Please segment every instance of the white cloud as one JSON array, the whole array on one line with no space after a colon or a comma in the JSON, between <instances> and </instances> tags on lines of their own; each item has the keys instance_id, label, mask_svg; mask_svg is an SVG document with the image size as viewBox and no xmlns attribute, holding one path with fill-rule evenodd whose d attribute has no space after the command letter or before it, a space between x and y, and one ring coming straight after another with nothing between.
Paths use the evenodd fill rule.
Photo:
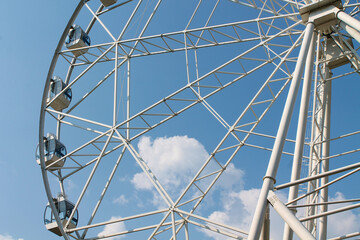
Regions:
<instances>
[{"instance_id":1,"label":"white cloud","mask_svg":"<svg viewBox=\"0 0 360 240\"><path fill-rule=\"evenodd\" d=\"M172 137L161 137L153 140L149 137L142 137L138 144L139 153L171 197L176 199L196 174L209 156L203 145L195 139L187 136L176 136ZM228 191L242 187L243 183L242 179L244 174L242 170L237 169L231 162L224 173L220 178L214 188L215 189ZM152 190L153 194L153 205L159 207L167 207L155 191L152 184L144 172L134 174L132 182L136 189L141 190ZM215 162L211 162L207 167L209 172L219 170L219 166ZM197 184L204 185L205 190L209 185L210 178L208 181L203 180Z\"/></svg>"},{"instance_id":2,"label":"white cloud","mask_svg":"<svg viewBox=\"0 0 360 240\"><path fill-rule=\"evenodd\" d=\"M195 139L184 136L175 136L170 138L163 137L152 140L148 137L142 137L138 144L139 152L145 161L166 190L171 194L178 193L180 189L189 182L208 157L208 154L205 149L204 146ZM142 172L134 175L132 182L137 189L148 190L152 189L152 185L146 174Z\"/></svg>"},{"instance_id":3,"label":"white cloud","mask_svg":"<svg viewBox=\"0 0 360 240\"><path fill-rule=\"evenodd\" d=\"M235 226L240 229L245 231L249 231L253 216L257 203L258 197L260 193L260 189L250 189L248 190L242 190L238 192L231 191L227 195L222 198L223 209L220 211L216 211L210 214L208 218L213 221L225 224L231 226ZM282 239L283 226L284 224L283 220L271 209L270 215L271 215L270 219L271 239ZM208 236L216 240L223 240L228 238L214 232L204 230L203 232ZM282 201L285 201L285 196L277 191L277 194Z\"/></svg>"},{"instance_id":4,"label":"white cloud","mask_svg":"<svg viewBox=\"0 0 360 240\"><path fill-rule=\"evenodd\" d=\"M125 199L127 198L123 195L120 195L119 197L113 200L113 203L120 204L118 205L123 205L127 203L128 203L128 199Z\"/></svg>"},{"instance_id":5,"label":"white cloud","mask_svg":"<svg viewBox=\"0 0 360 240\"><path fill-rule=\"evenodd\" d=\"M220 211L216 211L210 214L208 218L211 220L232 226L236 226L243 230L248 231L251 223L252 218L260 191L259 189L251 189L249 190L243 190L239 192L229 192L222 200L224 208ZM206 232L207 235L212 237L217 240L224 239L223 237L217 234L209 232Z\"/></svg>"},{"instance_id":6,"label":"white cloud","mask_svg":"<svg viewBox=\"0 0 360 240\"><path fill-rule=\"evenodd\" d=\"M121 232L126 231L126 227L124 222L118 222L113 224L107 225L105 226L103 231L98 234L98 238L99 237L107 235ZM109 240L116 240L123 239L124 236L119 235L121 236L116 236L108 238L105 239ZM122 217L111 217L110 221L112 221L120 218Z\"/></svg>"},{"instance_id":7,"label":"white cloud","mask_svg":"<svg viewBox=\"0 0 360 240\"><path fill-rule=\"evenodd\" d=\"M330 215L328 219L328 237L334 237L342 235L348 233L359 232L360 230L359 221L360 223L360 214L355 214L354 211L348 211L334 215ZM329 201L341 201L346 199L344 195L342 193L338 192L337 191L334 198L330 198ZM349 204L342 204L330 205L329 210L331 210L351 205L351 203L347 203Z\"/></svg>"},{"instance_id":8,"label":"white cloud","mask_svg":"<svg viewBox=\"0 0 360 240\"><path fill-rule=\"evenodd\" d=\"M4 235L0 234L0 240L25 240L23 238L19 238L17 239L13 237L10 235L6 234Z\"/></svg>"},{"instance_id":9,"label":"white cloud","mask_svg":"<svg viewBox=\"0 0 360 240\"><path fill-rule=\"evenodd\" d=\"M209 156L202 144L195 139L184 136L176 136L174 137L164 137L153 140L149 137L142 137L139 142L138 147L140 154L170 195L175 194L180 194L184 188L194 176ZM213 190L218 190L221 196L219 204L222 208L209 214L208 219L231 226L236 226L242 230L249 231L260 190L256 189L243 190L243 180L244 172L231 163L215 185ZM359 231L360 214L356 215L353 210L347 212L331 216L328 221L329 237L338 236L347 232L355 232ZM156 192L145 173L141 172L133 175L132 182L137 190L151 190L153 194L153 205L159 207L165 207L164 202ZM283 232L284 222L272 208L270 208L271 239L281 239ZM203 230L206 235L216 240L229 239L211 231ZM335 197L332 201L346 199L341 193L337 193ZM278 197L284 202L287 202L286 197L282 192L277 192ZM210 163L208 167L210 171L217 169L216 163ZM207 197L210 203L213 196L215 201L212 191ZM205 180L202 184L206 185L208 184ZM297 215L301 215L301 210ZM341 207L337 204L336 208Z\"/></svg>"},{"instance_id":10,"label":"white cloud","mask_svg":"<svg viewBox=\"0 0 360 240\"><path fill-rule=\"evenodd\" d=\"M243 180L244 172L240 169L236 168L234 164L230 163L227 167L225 171L221 176L215 186L217 188L224 189L222 190L230 191L230 190L234 191L239 188L239 190L243 188Z\"/></svg>"},{"instance_id":11,"label":"white cloud","mask_svg":"<svg viewBox=\"0 0 360 240\"><path fill-rule=\"evenodd\" d=\"M153 186L149 180L145 173L141 172L143 173L136 173L133 177L132 182L135 186L136 189L147 190L151 190Z\"/></svg>"},{"instance_id":12,"label":"white cloud","mask_svg":"<svg viewBox=\"0 0 360 240\"><path fill-rule=\"evenodd\" d=\"M161 137L153 140L149 137L142 137L138 144L139 153L170 196L174 201L180 195L204 163L208 159L209 155L202 144L195 139L187 136L176 136L172 137ZM230 163L227 168L206 198L207 204L214 204L212 197L213 193L217 190L221 192L238 190L242 189L243 183L242 179L244 174L242 170L236 168L234 164ZM153 193L152 204L160 208L167 207L163 199L161 198L144 172L135 173L131 181L137 190L149 190ZM219 165L213 161L207 165L207 174L219 170ZM210 178L202 180L196 183L202 188L206 189L212 180Z\"/></svg>"},{"instance_id":13,"label":"white cloud","mask_svg":"<svg viewBox=\"0 0 360 240\"><path fill-rule=\"evenodd\" d=\"M260 191L260 189L251 189L249 190L244 190L237 192L233 191L226 194L222 199L223 209L211 213L208 218L211 220L232 226L236 226L243 230L248 231L250 227ZM358 232L360 231L360 227L358 223L360 222L360 214L358 214L354 211L348 211L338 214L329 216L328 221L328 237L330 238L340 236L347 233ZM272 208L270 208L270 220L271 239L282 239L284 222ZM216 240L229 239L213 232L204 230L203 232L208 236ZM337 192L335 197L329 199L329 201L340 201L346 199L342 193ZM331 210L346 206L351 204L339 204L335 205L331 205L328 210ZM277 196L284 202L286 202L286 196L280 192L276 192Z\"/></svg>"}]
</instances>

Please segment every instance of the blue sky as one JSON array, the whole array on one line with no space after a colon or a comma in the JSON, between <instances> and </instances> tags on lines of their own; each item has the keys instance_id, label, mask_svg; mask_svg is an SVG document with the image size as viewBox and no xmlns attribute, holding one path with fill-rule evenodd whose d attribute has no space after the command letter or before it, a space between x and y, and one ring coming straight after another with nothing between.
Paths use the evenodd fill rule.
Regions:
<instances>
[{"instance_id":1,"label":"blue sky","mask_svg":"<svg viewBox=\"0 0 360 240\"><path fill-rule=\"evenodd\" d=\"M52 56L62 32L77 2L69 0L61 1L53 1L37 0L35 1L22 1L21 3L3 2L2 6L8 9L0 15L0 44L0 67L2 87L0 91L3 111L1 119L0 134L5 137L1 142L0 173L0 187L1 191L0 204L0 210L4 217L0 222L0 236L12 235L14 239L49 239L51 236L43 226L42 219L44 208L47 202L41 176L40 170L34 159L37 142L39 115L43 88Z\"/></svg>"},{"instance_id":2,"label":"blue sky","mask_svg":"<svg viewBox=\"0 0 360 240\"><path fill-rule=\"evenodd\" d=\"M77 4L76 0L34 0L21 3L21 7L4 2L5 9L0 16L0 70L2 86L0 90L3 109L0 127L1 144L0 171L0 211L2 215L0 222L0 240L56 239L56 236L46 230L43 224L43 213L47 202L40 169L35 160L35 150L38 140L40 106L45 80L53 54L64 28ZM179 117L133 141L133 145L156 174L169 194L176 198L225 134L227 130L208 113L204 107L199 104L192 109L184 113ZM199 210L199 214L224 223L234 223L245 228L249 225L256 200L270 153L258 150L252 153L250 148L245 148L236 159L244 159L228 166L227 174L206 200L205 207ZM158 55L135 59L132 63L132 115L178 89L186 84L185 58L182 52L166 56ZM128 152L106 198L101 214L95 221L104 221L158 209L164 207L164 203L156 195L154 190ZM264 73L268 74L272 66L242 82L237 82L234 86L209 98L208 102L231 126L243 109L259 88ZM344 85L340 80L334 81L334 89L340 90L333 95L335 112L333 123L335 136L348 132L358 130L354 124L360 119L358 108L359 96L353 93L356 88L349 89L350 83L359 87L358 76L352 75ZM74 114L111 125L112 111L111 103L112 99L109 93L112 85L107 83L97 93L96 97L90 99ZM164 8L169 7L169 11L159 11L165 19L175 19L179 21L164 21L160 18L154 18L147 35L183 30L192 13L181 5L171 8L164 1ZM250 47L252 43L244 43L234 48L223 46L203 50L199 49L199 72L200 76L237 55L241 51ZM98 69L86 76L86 82L81 82L73 89L74 99L79 99L90 85L95 83L113 66L102 62L103 69ZM258 127L258 132L275 135L283 103L275 103L271 112ZM73 150L93 135L84 133L80 130L64 127L62 141L67 145L69 150ZM87 169L65 182L69 199L76 199L89 172ZM236 13L238 5L231 2L233 9L225 11L221 8L214 17L216 23L225 23L229 21L248 19L252 12L235 16L229 13ZM86 202L79 208L81 221L90 215L97 191L103 187L102 182L99 186L95 185L85 194ZM281 166L279 181L286 182L291 170L290 158L285 156ZM206 6L190 28L200 27L211 7ZM109 36L101 33L101 27L97 26L98 34L92 38L94 44L109 41ZM357 211L342 217L350 219L349 230L358 229L351 224L360 220L360 213ZM248 142L254 144L260 139L259 145L271 148L274 141L254 137ZM126 18L104 19L112 23L108 27L115 32L119 32L114 23L124 24ZM56 73L65 78L66 62L64 60L57 65ZM336 200L356 197L356 194L346 195L340 192L329 196ZM110 163L103 168L108 171L116 159L118 152L105 157ZM57 182L50 176L50 182L54 196L59 192ZM83 14L76 23L86 25L88 15ZM131 224L114 226L118 231L132 228ZM196 79L196 70L191 65L189 74L191 80ZM221 239L213 235L195 231L195 235ZM124 103L119 108L119 121L123 120ZM99 175L99 182L108 178L108 172ZM54 123L50 120L45 130L52 131ZM98 231L95 235L112 231L110 227ZM131 33L140 31L134 26L127 37L132 38ZM289 130L289 138L295 138L295 130ZM121 80L125 75L125 68L120 68ZM348 148L356 141L359 137L346 143ZM194 52L190 52L190 66L193 62ZM336 154L342 150L335 147L332 153ZM280 197L285 201L286 193L279 193ZM289 144L285 149L291 151L293 145ZM279 223L280 219L275 217L274 223ZM276 229L274 234L280 234L280 230ZM296 126L296 121L292 121L292 127ZM278 99L285 100L284 94ZM289 62L290 69L295 64ZM227 70L233 70L231 65ZM350 117L344 119L345 114Z\"/></svg>"}]
</instances>

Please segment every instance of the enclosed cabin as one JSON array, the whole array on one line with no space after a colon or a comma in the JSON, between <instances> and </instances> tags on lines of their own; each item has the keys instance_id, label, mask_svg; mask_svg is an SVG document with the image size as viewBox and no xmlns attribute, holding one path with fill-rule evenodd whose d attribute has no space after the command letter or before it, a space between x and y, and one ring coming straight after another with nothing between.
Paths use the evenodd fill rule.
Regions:
<instances>
[{"instance_id":1,"label":"enclosed cabin","mask_svg":"<svg viewBox=\"0 0 360 240\"><path fill-rule=\"evenodd\" d=\"M106 7L107 7L116 3L118 1L116 0L101 0L102 4Z\"/></svg>"},{"instance_id":2,"label":"enclosed cabin","mask_svg":"<svg viewBox=\"0 0 360 240\"><path fill-rule=\"evenodd\" d=\"M76 227L78 222L78 211L76 210L73 217L71 218L70 223L69 219L74 209L74 204L67 200L62 196L61 197L55 198L53 200L58 214L63 227L68 223L69 221L69 224L67 228L68 229L72 229ZM60 229L56 221L55 216L51 208L50 204L49 203L46 207L44 214L44 223L47 229L48 230L60 236L61 236L61 234Z\"/></svg>"},{"instance_id":3,"label":"enclosed cabin","mask_svg":"<svg viewBox=\"0 0 360 240\"><path fill-rule=\"evenodd\" d=\"M50 166L48 170L55 170L61 168L64 164L66 159L62 157L64 157L67 152L65 147L61 142L57 140L54 134L50 133L48 133L46 137L45 136L43 141L44 147L44 155L45 163L46 167ZM39 165L40 165L40 149L38 144L36 152L36 160Z\"/></svg>"},{"instance_id":4,"label":"enclosed cabin","mask_svg":"<svg viewBox=\"0 0 360 240\"><path fill-rule=\"evenodd\" d=\"M61 111L69 106L70 103L72 98L72 92L70 88L68 88L64 91L63 91L67 86L60 77L54 76L50 81L49 93L48 94L47 101L54 110Z\"/></svg>"},{"instance_id":5,"label":"enclosed cabin","mask_svg":"<svg viewBox=\"0 0 360 240\"><path fill-rule=\"evenodd\" d=\"M80 48L89 47L91 43L90 38L82 29L80 26L74 24L74 25L70 27L69 33L65 42L65 46L70 50L72 50L72 52L75 56L79 56L87 52L88 50L87 48L83 49Z\"/></svg>"}]
</instances>

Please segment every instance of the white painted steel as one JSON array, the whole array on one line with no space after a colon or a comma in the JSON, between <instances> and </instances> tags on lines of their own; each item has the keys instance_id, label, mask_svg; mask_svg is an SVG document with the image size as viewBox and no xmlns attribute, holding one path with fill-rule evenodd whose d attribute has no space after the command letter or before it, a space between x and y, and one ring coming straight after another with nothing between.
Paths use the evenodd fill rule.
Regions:
<instances>
[{"instance_id":1,"label":"white painted steel","mask_svg":"<svg viewBox=\"0 0 360 240\"><path fill-rule=\"evenodd\" d=\"M343 21L343 22L359 32L360 32L360 21L349 15L343 11L339 11L336 16L339 20Z\"/></svg>"},{"instance_id":2,"label":"white painted steel","mask_svg":"<svg viewBox=\"0 0 360 240\"><path fill-rule=\"evenodd\" d=\"M328 239L331 240L335 240L348 239L354 237L360 236L360 232L356 232L354 233L348 234L344 236L334 238Z\"/></svg>"},{"instance_id":3,"label":"white painted steel","mask_svg":"<svg viewBox=\"0 0 360 240\"><path fill-rule=\"evenodd\" d=\"M330 142L328 141L330 138L330 128L331 98L331 94L332 88L331 90L332 82L327 80L325 83L324 95L325 93L325 99L323 99L325 111L324 109L324 115L323 138L322 155L322 159L321 173L325 173L329 171L329 159L328 159L330 152ZM323 217L319 219L319 239L323 240L327 239L327 217ZM326 187L321 189L319 203L328 202L328 188ZM330 69L326 67L322 70L324 71L325 78L329 78L331 75ZM323 177L325 178L321 178L320 187L325 185L329 182L328 177ZM328 211L328 206L324 204L320 206L320 213Z\"/></svg>"},{"instance_id":4,"label":"white painted steel","mask_svg":"<svg viewBox=\"0 0 360 240\"><path fill-rule=\"evenodd\" d=\"M289 210L280 200L272 190L271 189L268 193L268 199L269 203L273 206L275 210L284 220L297 235L300 239L305 240L310 240L314 239L315 240L315 238L309 231L295 216L292 211Z\"/></svg>"},{"instance_id":5,"label":"white painted steel","mask_svg":"<svg viewBox=\"0 0 360 240\"><path fill-rule=\"evenodd\" d=\"M340 24L341 28L345 29L356 41L360 43L360 33L355 29L351 27L343 22L340 22Z\"/></svg>"},{"instance_id":6,"label":"white painted steel","mask_svg":"<svg viewBox=\"0 0 360 240\"><path fill-rule=\"evenodd\" d=\"M357 198L350 200L329 201L330 194L334 194L332 188L337 184L359 174L360 163L355 161L360 148L356 147L335 152L330 151L330 144L360 135L359 129L334 136L330 135L330 85L338 79L352 76L357 71L359 44L355 42L353 47L347 40L348 34L359 42L360 37L358 15L360 3L352 1L324 0L314 4L294 0L272 1L221 0L207 1L198 0L190 10L190 2L183 2L189 15L183 29L170 32L152 32L152 25L166 1L129 0L125 1L81 0L64 31L57 47L47 76L42 102L39 129L39 142L50 128L56 135L57 139L71 139L68 153L47 167L44 162L44 147L40 144L40 163L45 189L51 208L56 210L52 200L56 191L49 182L58 179L60 192L74 202L80 216L88 215L77 228L67 229L55 213L55 218L64 239L103 239L120 236L137 239L199 239L205 236L212 239L206 232L230 239L258 239L262 230L262 239L274 238L271 225L263 225L264 215L272 207L290 227L285 227L283 239L292 239L292 229L302 239L326 239L329 231L326 221L327 216L359 208L359 203L329 211L327 207L331 204L358 202ZM169 126L175 117L180 119L190 111L201 108L208 114L204 124L211 117L225 133L215 142L214 147L195 174L175 197L164 185L136 147L137 142L141 136L154 133L161 125ZM222 176L227 174L233 166L242 166L248 157L242 157L244 150L271 154L258 202L249 232L241 229L238 223L219 222L198 210L206 208L206 197L211 198ZM154 189L154 196L162 200L166 208L161 210L146 209L145 212L110 220L101 220L102 208L107 202L106 198L111 192L118 172L126 158L130 158L145 175ZM162 100L146 102L140 109L134 104L138 99L134 87L139 83L136 77L142 70L137 67L137 60L154 57L160 55L183 55L183 86L169 89L164 96L157 96ZM85 23L83 12L91 17L85 31L91 37L108 37L110 42L99 41L86 48L87 53L74 57L71 51L62 47L71 24L79 22ZM63 76L67 85L60 94L71 88L76 97L69 107L58 111L50 108L51 101L46 101L51 77L58 71L68 70L59 74ZM99 108L82 109L83 105L112 80L110 90L105 95L111 96L111 119L105 121L91 118L87 112L96 112ZM254 93L247 102L231 100L225 106L217 97L228 89L233 90L238 86L250 87L251 84L258 84ZM325 61L327 36L332 38L349 60L355 70L346 71L331 62L343 56L334 56ZM116 155L105 181L91 207L87 206L86 196L97 183L95 175L103 170L101 164L108 164L107 157ZM279 126L273 121L270 128L279 130L267 132L262 124L268 121L267 117L287 92L290 86ZM237 14L240 18L226 22L227 16L218 21L217 10L227 3L244 13L248 10L257 12L247 19L243 18L248 14ZM107 18L123 7L129 7L127 20L123 19L122 27L117 33L112 26L108 26ZM76 96L78 86L87 82L87 78L109 63L111 67L105 72L80 96ZM222 58L226 51L208 54L206 58L221 59L215 66L207 67L203 52L232 47L233 55ZM101 228L121 223L132 223L134 228L101 235ZM277 172L281 159L287 157L293 159L292 176ZM294 109L299 113L296 140L287 135ZM86 179L75 197L66 183L80 176ZM283 204L271 190L289 189L288 204ZM295 104L297 91L301 81L306 58L307 59L302 96L299 106ZM335 167L329 164L339 158L353 157L353 161ZM82 138L75 134L70 136L66 129L82 130L84 137L79 144L76 140ZM137 36L128 36L137 20L143 21L139 24ZM197 18L205 4L208 11L199 25ZM50 171L51 167L66 158L65 165L56 171ZM293 214L300 208L308 210L305 219ZM279 174L287 176L278 186L274 186ZM206 138L210 139L216 135L214 129L208 129ZM359 233L348 233L338 239L356 237ZM328 65L334 66L334 76L329 73ZM157 88L166 88L166 84L147 91L151 94ZM256 178L260 180L263 175L259 169ZM151 6L145 16L144 6ZM294 149L284 148L285 143L291 145ZM298 12L307 10L305 18ZM305 124L310 114L312 123ZM302 184L309 184L309 188L305 191ZM305 205L301 201L307 197L309 201ZM167 82L177 79L175 74ZM307 230L300 221L306 221ZM119 114L119 107L123 107L123 113ZM144 219L157 219L153 223ZM310 92L311 83L315 91Z\"/></svg>"},{"instance_id":7,"label":"white painted steel","mask_svg":"<svg viewBox=\"0 0 360 240\"><path fill-rule=\"evenodd\" d=\"M49 84L45 84L42 100L40 115L39 130L39 145L40 161L42 176L47 198L50 205L55 218L56 222L59 227L59 229L65 240L69 240L69 238L66 234L63 228L62 223L56 210L55 205L53 201L53 196L50 187L47 173L45 165L44 153L43 138L45 136L44 129L44 120L45 116L46 100L49 90ZM84 3L80 1L78 5L70 19L62 35L58 45L55 52L59 52L61 50L62 46L65 41L68 31L72 25L80 11ZM52 60L51 65L49 71L47 75L46 82L49 83L51 78L52 78L54 69L58 59L58 55L55 54Z\"/></svg>"},{"instance_id":8,"label":"white painted steel","mask_svg":"<svg viewBox=\"0 0 360 240\"><path fill-rule=\"evenodd\" d=\"M308 23L305 31L304 38L299 55L289 92L287 97L276 138L265 177L264 178L264 182L262 187L252 223L249 234L249 239L252 240L258 239L260 235L261 228L263 221L267 202L267 198L268 192L272 189L275 182L277 172L280 159L284 145L292 114L297 94L298 89L303 72L305 63L304 59L308 53L312 37L313 37L314 23Z\"/></svg>"},{"instance_id":9,"label":"white painted steel","mask_svg":"<svg viewBox=\"0 0 360 240\"><path fill-rule=\"evenodd\" d=\"M291 181L298 180L300 178L303 156L305 140L305 134L310 97L311 84L313 67L314 62L315 44L316 37L315 34L312 38L310 45L309 53L306 58L305 72L302 91L301 102L299 113L299 117L297 129L296 140L294 154L293 164L292 168ZM296 185L289 188L288 202L290 202L298 196L299 187L300 186ZM292 239L292 232L288 225L285 223L283 239L285 240L289 239L290 240ZM294 214L297 212L293 212Z\"/></svg>"}]
</instances>

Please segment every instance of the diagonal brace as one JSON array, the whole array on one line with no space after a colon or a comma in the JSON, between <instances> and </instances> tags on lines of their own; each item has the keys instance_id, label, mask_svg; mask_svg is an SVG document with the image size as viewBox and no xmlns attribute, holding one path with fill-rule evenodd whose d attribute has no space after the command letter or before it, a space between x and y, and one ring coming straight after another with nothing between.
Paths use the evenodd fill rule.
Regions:
<instances>
[{"instance_id":1,"label":"diagonal brace","mask_svg":"<svg viewBox=\"0 0 360 240\"><path fill-rule=\"evenodd\" d=\"M292 211L288 209L272 190L270 190L268 194L267 199L274 209L280 216L290 227L297 235L300 239L313 240L315 240L315 238L301 222L296 217L292 212Z\"/></svg>"}]
</instances>

